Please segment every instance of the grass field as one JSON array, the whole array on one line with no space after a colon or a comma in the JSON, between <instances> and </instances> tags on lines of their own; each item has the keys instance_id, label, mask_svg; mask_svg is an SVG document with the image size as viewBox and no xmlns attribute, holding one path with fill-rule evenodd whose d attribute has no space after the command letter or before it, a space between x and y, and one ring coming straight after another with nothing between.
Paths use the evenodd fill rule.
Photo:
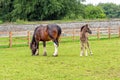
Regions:
<instances>
[{"instance_id":1,"label":"grass field","mask_svg":"<svg viewBox=\"0 0 120 80\"><path fill-rule=\"evenodd\" d=\"M57 57L52 57L52 55L54 51L54 47L52 42L48 42L47 45L47 50L48 56L42 56L43 50L41 43L40 46L40 55L38 56L31 56L31 52L28 46L24 45L20 46L14 46L11 48L4 47L0 47L0 80L120 80L120 40L119 38L107 39L98 40L94 39L90 39L90 41L89 41L94 54L93 56L85 56L81 57L79 56L80 50L80 44L79 40L73 41L72 41L69 39L64 38L60 43L59 50L59 56Z\"/></svg>"}]
</instances>

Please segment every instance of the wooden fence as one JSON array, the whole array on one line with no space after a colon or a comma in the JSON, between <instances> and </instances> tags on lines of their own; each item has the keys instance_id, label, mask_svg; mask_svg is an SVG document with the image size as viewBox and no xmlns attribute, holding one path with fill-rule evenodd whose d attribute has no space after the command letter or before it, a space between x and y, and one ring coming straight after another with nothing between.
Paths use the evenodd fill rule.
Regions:
<instances>
[{"instance_id":1,"label":"wooden fence","mask_svg":"<svg viewBox=\"0 0 120 80\"><path fill-rule=\"evenodd\" d=\"M21 32L0 32L0 35L6 35L3 37L8 37L9 48L10 46L11 48L14 42L14 38L18 37L20 37L16 39L23 39L21 40L25 42L26 41L25 45L26 43L29 47L30 45L31 37L33 33L33 31L23 31ZM102 38L103 35L106 35L108 37L106 38L111 38L113 34L114 35L117 35L117 37L120 37L120 27L118 28L113 28L109 27L105 28L101 28L97 27L99 28L91 28L93 34L89 36L94 36L98 39ZM62 35L61 42L63 37L69 37L67 36L71 37L72 41L73 40L77 39L75 37L80 35L80 29L76 28L65 28L67 29L63 28L62 31ZM3 40L2 42L0 39L0 45L1 47L1 42L5 43L7 42ZM19 43L20 42L16 43L19 44ZM23 37L25 38L20 38Z\"/></svg>"},{"instance_id":2,"label":"wooden fence","mask_svg":"<svg viewBox=\"0 0 120 80\"><path fill-rule=\"evenodd\" d=\"M93 33L89 36L94 36L98 39L102 38L102 36L107 36L107 38L111 38L113 34L114 35L117 35L115 36L120 37L120 27L116 28L106 27L108 28L103 28L97 27L99 28L91 28L92 32ZM80 29L76 28L67 29L69 28L65 29L62 30L62 35L65 36L71 36L73 39L74 41L75 37L75 36L79 36L80 34Z\"/></svg>"},{"instance_id":3,"label":"wooden fence","mask_svg":"<svg viewBox=\"0 0 120 80\"><path fill-rule=\"evenodd\" d=\"M6 43L8 43L9 47L12 47L13 44L27 44L28 46L30 46L31 36L33 35L31 33L33 33L33 31L20 31L20 32L12 32L10 31L10 32L0 32L0 46L4 44L1 44L1 43L4 43L6 45ZM5 40L1 38L6 38L7 40ZM21 40L21 42L19 42ZM16 42L17 41L17 42ZM21 43L22 42L22 43Z\"/></svg>"}]
</instances>

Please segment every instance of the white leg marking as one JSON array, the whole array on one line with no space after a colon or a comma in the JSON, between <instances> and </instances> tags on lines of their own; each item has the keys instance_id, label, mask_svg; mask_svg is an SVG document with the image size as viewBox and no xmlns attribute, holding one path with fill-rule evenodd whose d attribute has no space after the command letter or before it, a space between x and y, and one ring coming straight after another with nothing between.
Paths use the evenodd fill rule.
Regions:
<instances>
[{"instance_id":1,"label":"white leg marking","mask_svg":"<svg viewBox=\"0 0 120 80\"><path fill-rule=\"evenodd\" d=\"M82 42L81 47L81 51L80 56L83 56L84 54L84 44Z\"/></svg>"},{"instance_id":2,"label":"white leg marking","mask_svg":"<svg viewBox=\"0 0 120 80\"><path fill-rule=\"evenodd\" d=\"M46 47L44 47L44 49L43 56L47 56Z\"/></svg>"},{"instance_id":3,"label":"white leg marking","mask_svg":"<svg viewBox=\"0 0 120 80\"><path fill-rule=\"evenodd\" d=\"M87 47L88 47L86 42L85 45L85 56L88 56Z\"/></svg>"},{"instance_id":4,"label":"white leg marking","mask_svg":"<svg viewBox=\"0 0 120 80\"><path fill-rule=\"evenodd\" d=\"M44 54L46 51L46 47L44 47Z\"/></svg>"},{"instance_id":5,"label":"white leg marking","mask_svg":"<svg viewBox=\"0 0 120 80\"><path fill-rule=\"evenodd\" d=\"M91 50L90 52L91 56L93 54Z\"/></svg>"},{"instance_id":6,"label":"white leg marking","mask_svg":"<svg viewBox=\"0 0 120 80\"><path fill-rule=\"evenodd\" d=\"M88 56L87 49L85 49L85 56Z\"/></svg>"},{"instance_id":7,"label":"white leg marking","mask_svg":"<svg viewBox=\"0 0 120 80\"><path fill-rule=\"evenodd\" d=\"M83 56L83 51L84 53L83 49L80 54L80 56Z\"/></svg>"},{"instance_id":8,"label":"white leg marking","mask_svg":"<svg viewBox=\"0 0 120 80\"><path fill-rule=\"evenodd\" d=\"M93 54L91 48L89 47L89 43L87 41L87 46L90 52L90 56L91 55Z\"/></svg>"},{"instance_id":9,"label":"white leg marking","mask_svg":"<svg viewBox=\"0 0 120 80\"><path fill-rule=\"evenodd\" d=\"M38 48L35 53L36 56L38 53Z\"/></svg>"},{"instance_id":10,"label":"white leg marking","mask_svg":"<svg viewBox=\"0 0 120 80\"><path fill-rule=\"evenodd\" d=\"M55 56L58 55L58 47L54 42L55 50L53 55Z\"/></svg>"},{"instance_id":11,"label":"white leg marking","mask_svg":"<svg viewBox=\"0 0 120 80\"><path fill-rule=\"evenodd\" d=\"M93 54L91 49L88 47L90 52L90 56L91 55Z\"/></svg>"}]
</instances>

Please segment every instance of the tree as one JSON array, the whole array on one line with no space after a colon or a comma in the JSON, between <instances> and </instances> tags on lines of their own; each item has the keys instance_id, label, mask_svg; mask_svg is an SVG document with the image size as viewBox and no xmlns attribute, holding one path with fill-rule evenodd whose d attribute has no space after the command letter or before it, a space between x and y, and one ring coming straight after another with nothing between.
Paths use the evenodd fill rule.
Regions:
<instances>
[{"instance_id":1,"label":"tree","mask_svg":"<svg viewBox=\"0 0 120 80\"><path fill-rule=\"evenodd\" d=\"M14 9L13 6L13 0L0 0L0 19L4 21L11 21L11 15L10 15L13 9Z\"/></svg>"},{"instance_id":2,"label":"tree","mask_svg":"<svg viewBox=\"0 0 120 80\"><path fill-rule=\"evenodd\" d=\"M79 19L86 18L90 19L103 18L106 16L104 13L102 8L97 6L89 5L85 5L80 2L84 1L86 0L0 0L0 19L4 21L9 21L24 20L31 21L48 20L52 20L69 19ZM116 13L120 13L119 11Z\"/></svg>"},{"instance_id":3,"label":"tree","mask_svg":"<svg viewBox=\"0 0 120 80\"><path fill-rule=\"evenodd\" d=\"M119 12L120 14L120 6L112 3L101 3L97 5L103 9L105 14L106 14L108 18L116 18L120 17Z\"/></svg>"},{"instance_id":4,"label":"tree","mask_svg":"<svg viewBox=\"0 0 120 80\"><path fill-rule=\"evenodd\" d=\"M95 6L94 6L90 4L91 5L87 5L85 9L85 13L84 17L88 19L94 19L101 18L105 18L107 16L104 14L104 10L103 12L102 8Z\"/></svg>"},{"instance_id":5,"label":"tree","mask_svg":"<svg viewBox=\"0 0 120 80\"><path fill-rule=\"evenodd\" d=\"M0 0L0 17L1 15L0 19L1 19L5 21L16 21L17 19L24 20L32 21L45 20L53 20L62 19L67 17L67 19L75 19L83 16L83 7L82 9L83 5L80 3L85 0Z\"/></svg>"},{"instance_id":6,"label":"tree","mask_svg":"<svg viewBox=\"0 0 120 80\"><path fill-rule=\"evenodd\" d=\"M68 2L67 1L65 5L64 3L65 8L63 9L67 9L64 11L68 11L67 12L65 16L65 18L70 19L74 19L83 18L84 12L84 7L85 7L81 2L85 0L70 0L72 1L68 0L67 0ZM67 5L67 6L66 7L66 5Z\"/></svg>"}]
</instances>

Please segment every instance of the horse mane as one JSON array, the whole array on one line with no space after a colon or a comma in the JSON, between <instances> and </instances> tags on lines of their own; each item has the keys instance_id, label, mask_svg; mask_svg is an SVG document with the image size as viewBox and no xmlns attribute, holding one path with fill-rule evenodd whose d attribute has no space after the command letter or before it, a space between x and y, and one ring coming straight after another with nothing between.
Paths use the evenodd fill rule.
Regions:
<instances>
[{"instance_id":1,"label":"horse mane","mask_svg":"<svg viewBox=\"0 0 120 80\"><path fill-rule=\"evenodd\" d=\"M81 28L81 32L82 31L85 26L82 26Z\"/></svg>"},{"instance_id":2,"label":"horse mane","mask_svg":"<svg viewBox=\"0 0 120 80\"><path fill-rule=\"evenodd\" d=\"M41 25L39 26L37 26L34 31L31 43L30 44L30 48L32 48L32 44L35 42L36 45L35 35L36 31Z\"/></svg>"},{"instance_id":3,"label":"horse mane","mask_svg":"<svg viewBox=\"0 0 120 80\"><path fill-rule=\"evenodd\" d=\"M84 27L88 26L88 24L85 25L84 24L81 28L81 32L82 31Z\"/></svg>"}]
</instances>

